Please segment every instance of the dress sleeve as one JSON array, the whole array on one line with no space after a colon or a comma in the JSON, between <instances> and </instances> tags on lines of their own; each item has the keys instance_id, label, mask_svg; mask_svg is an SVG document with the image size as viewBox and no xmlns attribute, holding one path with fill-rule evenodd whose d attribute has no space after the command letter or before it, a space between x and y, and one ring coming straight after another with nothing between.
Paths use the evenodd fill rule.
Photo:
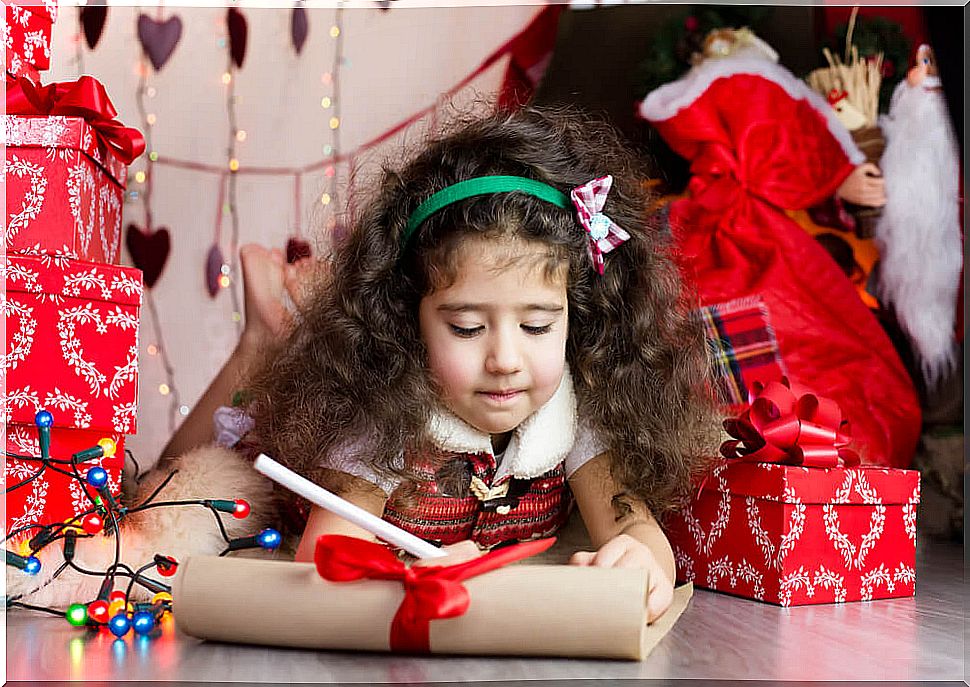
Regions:
<instances>
[{"instance_id":1,"label":"dress sleeve","mask_svg":"<svg viewBox=\"0 0 970 687\"><path fill-rule=\"evenodd\" d=\"M608 448L591 429L581 422L577 428L575 440L573 446L565 459L565 472L567 480L577 470L594 457L604 452Z\"/></svg>"},{"instance_id":2,"label":"dress sleeve","mask_svg":"<svg viewBox=\"0 0 970 687\"><path fill-rule=\"evenodd\" d=\"M217 445L228 448L232 448L239 442L241 438L253 428L254 422L241 408L225 406L220 406L213 414L214 440Z\"/></svg>"},{"instance_id":3,"label":"dress sleeve","mask_svg":"<svg viewBox=\"0 0 970 687\"><path fill-rule=\"evenodd\" d=\"M346 473L362 479L375 485L389 495L400 485L401 480L394 477L385 477L378 474L357 457L365 450L363 440L359 439L355 441L349 441L333 451L321 466ZM398 457L398 463L403 465L403 454Z\"/></svg>"}]
</instances>

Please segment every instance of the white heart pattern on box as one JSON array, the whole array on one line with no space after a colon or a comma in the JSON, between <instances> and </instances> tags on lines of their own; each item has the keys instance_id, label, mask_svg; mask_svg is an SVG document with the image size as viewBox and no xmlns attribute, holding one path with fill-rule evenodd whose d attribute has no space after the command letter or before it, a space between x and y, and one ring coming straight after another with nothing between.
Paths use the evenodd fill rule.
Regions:
<instances>
[{"instance_id":1,"label":"white heart pattern on box","mask_svg":"<svg viewBox=\"0 0 970 687\"><path fill-rule=\"evenodd\" d=\"M82 254L87 254L98 218L98 204L97 183L87 164L78 163L68 171L67 185L69 204Z\"/></svg>"},{"instance_id":2,"label":"white heart pattern on box","mask_svg":"<svg viewBox=\"0 0 970 687\"><path fill-rule=\"evenodd\" d=\"M871 504L870 528L857 546L841 531L837 505L829 504L823 505L823 520L827 535L835 547L842 555L847 569L862 569L866 556L876 545L884 530L886 508L882 503L877 491L871 487L865 477L858 470L848 470L843 483L833 496L835 503L846 503L853 488L866 504Z\"/></svg>"},{"instance_id":3,"label":"white heart pattern on box","mask_svg":"<svg viewBox=\"0 0 970 687\"><path fill-rule=\"evenodd\" d=\"M44 167L24 160L15 155L11 155L11 159L6 165L6 175L29 180L29 188L25 193L19 208L13 212L9 212L4 238L6 246L13 240L20 231L30 224L40 213L44 203L47 186L47 180ZM13 205L7 196L8 209Z\"/></svg>"},{"instance_id":4,"label":"white heart pattern on box","mask_svg":"<svg viewBox=\"0 0 970 687\"><path fill-rule=\"evenodd\" d=\"M121 214L121 202L116 192L108 186L101 186L99 193L99 210L98 214L102 254L106 263L113 264L117 257L117 253L120 242Z\"/></svg>"}]
</instances>

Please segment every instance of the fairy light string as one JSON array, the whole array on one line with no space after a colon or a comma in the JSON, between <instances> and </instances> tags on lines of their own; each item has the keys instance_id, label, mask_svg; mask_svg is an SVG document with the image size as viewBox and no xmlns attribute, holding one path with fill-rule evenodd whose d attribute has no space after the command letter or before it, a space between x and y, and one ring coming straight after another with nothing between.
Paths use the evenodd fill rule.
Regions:
<instances>
[{"instance_id":1,"label":"fairy light string","mask_svg":"<svg viewBox=\"0 0 970 687\"><path fill-rule=\"evenodd\" d=\"M74 454L68 459L51 457L47 451L48 442L41 439L41 456L23 455L5 451L5 457L39 464L33 475L5 489L7 495L50 471L64 475L78 482L91 507L65 521L48 524L37 522L18 527L4 536L6 564L28 575L37 575L43 568L37 554L61 542L63 560L46 584L50 583L69 568L83 575L102 577L102 583L96 598L86 602L76 602L63 609L31 604L20 596L6 597L6 608L18 607L65 617L74 626L108 630L120 639L131 631L140 636L157 637L160 623L171 610L171 586L147 573L154 568L158 577L167 578L176 572L179 563L170 556L155 554L152 560L134 568L121 561L121 523L132 514L159 507L204 507L212 513L226 546L220 555L249 548L277 549L282 541L278 530L266 528L251 536L231 538L222 520L223 513L242 520L250 515L250 505L243 499L187 499L164 501L156 500L178 471L174 470L137 506L127 508L111 493L101 459L113 457L116 447L111 439L102 439L94 446ZM78 540L98 536L114 537L114 561L104 570L92 570L81 566L74 559ZM40 410L34 418L39 437L48 436L54 419L48 411ZM136 584L154 593L151 603L132 603L132 593ZM127 579L125 591L115 590L115 581L118 577ZM8 548L12 540L19 543L19 552ZM110 528L97 525L110 522Z\"/></svg>"},{"instance_id":2,"label":"fairy light string","mask_svg":"<svg viewBox=\"0 0 970 687\"><path fill-rule=\"evenodd\" d=\"M236 255L239 243L239 215L237 203L237 173L240 167L237 155L237 144L240 134L240 130L237 125L237 111L236 78L238 71L232 56L232 44L231 38L226 41L226 68L222 78L226 90L225 97L228 125L227 166L229 172L228 179L223 178L222 183L228 183L227 200L225 210L229 217L231 229L228 254L223 253L223 262L218 279L219 287L229 291L232 307L232 319L239 334L243 330L242 311L236 276ZM215 239L216 246L221 242L221 221L219 222ZM242 132L243 140L246 132ZM227 21L227 35L229 30Z\"/></svg>"}]
</instances>

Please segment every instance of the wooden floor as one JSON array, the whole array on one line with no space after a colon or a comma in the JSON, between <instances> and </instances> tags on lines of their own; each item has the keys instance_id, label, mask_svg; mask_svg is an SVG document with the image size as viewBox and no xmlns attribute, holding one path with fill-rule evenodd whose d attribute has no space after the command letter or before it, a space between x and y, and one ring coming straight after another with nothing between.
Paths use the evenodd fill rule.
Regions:
<instances>
[{"instance_id":1,"label":"wooden floor","mask_svg":"<svg viewBox=\"0 0 970 687\"><path fill-rule=\"evenodd\" d=\"M429 657L425 658L289 650L204 643L178 634L171 627L161 638L115 640L107 631L89 636L60 619L24 611L7 614L7 680L148 680L270 682L411 682L637 678L695 678L792 680L965 681L966 595L963 547L920 539L917 555L917 595L913 598L785 609L698 589L680 621L645 662Z\"/></svg>"}]
</instances>

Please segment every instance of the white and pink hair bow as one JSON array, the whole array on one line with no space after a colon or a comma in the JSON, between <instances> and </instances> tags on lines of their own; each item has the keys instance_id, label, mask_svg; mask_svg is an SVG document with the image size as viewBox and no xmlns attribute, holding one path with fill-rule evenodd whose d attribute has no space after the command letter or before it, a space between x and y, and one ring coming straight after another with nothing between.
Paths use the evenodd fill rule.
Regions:
<instances>
[{"instance_id":1,"label":"white and pink hair bow","mask_svg":"<svg viewBox=\"0 0 970 687\"><path fill-rule=\"evenodd\" d=\"M590 255L598 274L603 275L605 268L604 255L631 238L629 234L602 212L608 194L611 188L613 179L611 174L588 182L573 189L569 195L576 209L578 219L588 234Z\"/></svg>"}]
</instances>

